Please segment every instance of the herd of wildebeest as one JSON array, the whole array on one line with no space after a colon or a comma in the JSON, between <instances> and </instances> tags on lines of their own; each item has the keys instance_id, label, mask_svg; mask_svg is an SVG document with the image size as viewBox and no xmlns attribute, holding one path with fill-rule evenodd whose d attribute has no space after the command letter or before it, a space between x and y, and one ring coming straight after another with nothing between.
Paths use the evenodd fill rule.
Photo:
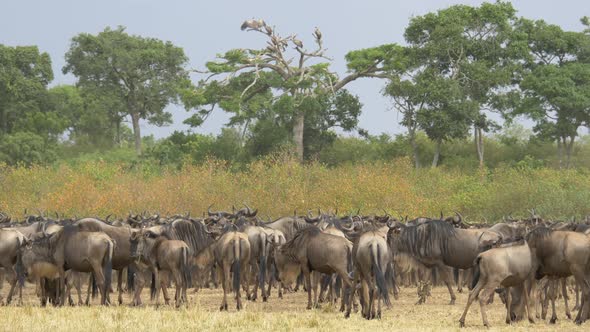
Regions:
<instances>
[{"instance_id":1,"label":"herd of wildebeest","mask_svg":"<svg viewBox=\"0 0 590 332\"><path fill-rule=\"evenodd\" d=\"M220 283L224 292L220 310L228 310L227 294L234 292L237 309L242 309L241 292L245 292L248 300L267 299L276 287L278 298L303 286L308 295L308 310L324 302L336 303L340 298L340 309L348 318L353 308L368 319L381 317L382 301L388 308L392 305L390 295L397 299L400 286L418 285L418 304L426 302L432 284L445 284L450 294L450 305L455 303L454 287L461 293L463 285L469 285L470 293L459 325L464 326L468 310L474 299L479 301L484 326L489 326L485 308L497 293L506 308L506 324L526 318L531 322L546 317L549 301L552 306L551 324L557 320L555 301L563 298L566 317L571 318L568 300L575 293L576 325L588 320L590 305L590 219L569 222L543 220L533 209L529 218L507 218L497 223L467 223L459 212L449 217L408 219L389 215L371 215L327 213L318 209L317 214L294 215L264 222L256 211L246 206L232 212L208 210L201 219L187 215L162 216L145 212L114 220L95 218L51 218L44 214L26 215L21 221L0 212L0 263L3 271L0 281L7 279L11 285L6 304L18 293L20 304L25 280L34 284L42 305L74 305L73 290L77 290L78 304L84 304L80 285L88 279L87 305L91 295L100 295L101 305L111 304L110 293L113 270L117 271L118 304L123 304L123 291L133 292L132 306L142 305L141 293L144 286L149 283L151 300L160 305L159 290L163 291L165 303L169 303L168 286L175 284L175 305L180 306L187 302L187 288L216 287Z\"/></svg>"}]
</instances>

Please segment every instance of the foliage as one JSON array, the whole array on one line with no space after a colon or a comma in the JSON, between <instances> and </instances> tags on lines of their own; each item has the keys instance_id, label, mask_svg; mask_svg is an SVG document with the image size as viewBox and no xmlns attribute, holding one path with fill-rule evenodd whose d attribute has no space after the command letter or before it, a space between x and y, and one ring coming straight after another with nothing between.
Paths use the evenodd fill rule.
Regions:
<instances>
[{"instance_id":1,"label":"foliage","mask_svg":"<svg viewBox=\"0 0 590 332\"><path fill-rule=\"evenodd\" d=\"M431 216L438 215L441 210L448 214L457 209L471 220L499 220L505 215L526 216L529 208L534 208L546 218L568 218L590 214L587 202L590 198L590 172L581 170L556 170L543 167L527 157L516 168L502 167L487 171L471 171L436 169L413 169L407 158L383 162L377 161L329 168L319 163L300 164L294 156L275 154L236 170L226 163L215 159L206 159L195 165L186 164L179 169L155 166L148 163L137 163L133 167L102 161L89 161L55 167L3 167L0 179L0 209L18 217L26 207L33 212L36 208L74 215L125 215L130 211L158 211L164 215L186 210L198 215L213 203L217 209L228 209L233 205L245 202L274 217L292 214L292 210L305 211L312 208L337 209L343 213L361 208L362 213L380 213L383 208L396 215Z\"/></svg>"},{"instance_id":2,"label":"foliage","mask_svg":"<svg viewBox=\"0 0 590 332\"><path fill-rule=\"evenodd\" d=\"M122 26L115 29L107 28L96 36L85 33L74 36L69 50L66 54L66 64L63 69L63 73L73 73L78 79L77 85L95 92L99 90L126 107L113 109L116 113L111 116L119 119L129 114L132 120L137 154L141 154L141 140L139 120L143 118L156 125L171 124L171 114L163 110L167 105L177 101L181 89L185 89L191 85L184 67L188 60L181 48L175 46L170 42L164 42L157 39L128 35Z\"/></svg>"}]
</instances>

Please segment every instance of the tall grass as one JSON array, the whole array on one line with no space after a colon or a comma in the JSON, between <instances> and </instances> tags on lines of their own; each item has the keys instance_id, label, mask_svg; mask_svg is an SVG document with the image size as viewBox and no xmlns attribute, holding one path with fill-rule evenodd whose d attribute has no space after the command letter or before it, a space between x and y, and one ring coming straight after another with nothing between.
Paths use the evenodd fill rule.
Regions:
<instances>
[{"instance_id":1,"label":"tall grass","mask_svg":"<svg viewBox=\"0 0 590 332\"><path fill-rule=\"evenodd\" d=\"M226 209L246 203L259 209L261 215L275 217L320 208L344 213L359 210L363 213L382 213L383 208L394 215L425 216L438 216L441 211L450 215L455 209L471 220L499 220L505 215L527 216L529 209L534 208L546 218L569 218L590 215L590 175L587 171L523 168L499 168L468 173L449 169L414 169L408 159L359 165L347 165L330 168L318 163L302 165L288 156L276 156L252 163L240 170L233 170L230 165L214 160L207 160L198 166L185 165L180 170L156 167L150 164L130 166L103 162L85 162L74 165L20 167L0 166L0 210L17 217L22 216L24 210L57 212L71 216L104 216L112 214L122 217L131 211L138 212L146 210L163 214L190 211L195 215L202 213L212 203L215 209Z\"/></svg>"}]
</instances>

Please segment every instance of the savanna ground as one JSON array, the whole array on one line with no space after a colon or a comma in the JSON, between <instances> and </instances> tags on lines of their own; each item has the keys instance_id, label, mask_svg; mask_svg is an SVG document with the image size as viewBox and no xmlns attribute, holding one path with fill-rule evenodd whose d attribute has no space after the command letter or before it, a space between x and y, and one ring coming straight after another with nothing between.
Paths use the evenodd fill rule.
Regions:
<instances>
[{"instance_id":1,"label":"savanna ground","mask_svg":"<svg viewBox=\"0 0 590 332\"><path fill-rule=\"evenodd\" d=\"M261 331L320 331L363 330L367 331L390 330L420 331L459 330L458 321L467 299L467 293L458 294L457 305L448 305L449 297L446 288L436 287L425 305L418 306L414 304L417 300L415 288L402 288L399 300L394 300L392 308L383 312L382 319L369 321L362 318L359 313L353 313L350 319L344 319L337 306L323 305L320 309L310 310L305 309L307 298L305 292L287 293L282 300L277 298L275 289L267 303L244 301L245 309L237 313L235 309L235 301L230 301L230 312L218 312L222 294L221 289L206 289L195 293L189 289L189 305L176 310L171 306L161 306L157 308L149 302L149 294L145 290L142 298L147 305L138 308L125 305L119 306L101 307L96 304L89 306L55 308L51 307L42 308L34 294L34 286L28 283L24 292L24 307L10 306L0 307L0 330L12 331L176 331L185 330L208 331L242 330ZM492 326L491 330L520 330L553 331L557 329L569 331L587 331L590 323L579 326L566 319L563 310L563 302L557 302L558 320L556 325L551 325L545 321L538 321L533 325L527 321L519 322L509 326L504 323L505 311L497 296L495 302L488 306L488 317ZM466 320L467 327L464 331L483 329L479 306L476 302L471 308ZM128 294L125 298L125 304L131 302ZM3 293L7 291L5 286Z\"/></svg>"}]
</instances>

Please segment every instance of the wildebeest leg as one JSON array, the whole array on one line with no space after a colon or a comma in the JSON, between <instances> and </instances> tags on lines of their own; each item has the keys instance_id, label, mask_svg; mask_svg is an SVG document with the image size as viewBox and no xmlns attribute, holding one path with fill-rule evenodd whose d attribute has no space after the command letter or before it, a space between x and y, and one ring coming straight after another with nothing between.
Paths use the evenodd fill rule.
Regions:
<instances>
[{"instance_id":1,"label":"wildebeest leg","mask_svg":"<svg viewBox=\"0 0 590 332\"><path fill-rule=\"evenodd\" d=\"M181 305L183 298L182 291L183 287L183 283L181 275L179 270L175 269L173 270L172 271L172 275L175 281L176 290L175 291L175 305L177 308Z\"/></svg>"},{"instance_id":2,"label":"wildebeest leg","mask_svg":"<svg viewBox=\"0 0 590 332\"><path fill-rule=\"evenodd\" d=\"M138 306L142 305L141 297L141 293L145 283L144 271L142 271L138 268L137 268L134 273L135 273L134 278L134 285L135 289L132 304L134 306Z\"/></svg>"},{"instance_id":3,"label":"wildebeest leg","mask_svg":"<svg viewBox=\"0 0 590 332\"><path fill-rule=\"evenodd\" d=\"M221 282L223 290L223 298L222 303L220 307L220 311L226 310L227 311L228 310L227 297L227 293L230 288L230 279L231 281L230 274L230 267L229 263L227 264L223 264L223 268L218 265L217 269L221 278Z\"/></svg>"},{"instance_id":4,"label":"wildebeest leg","mask_svg":"<svg viewBox=\"0 0 590 332\"><path fill-rule=\"evenodd\" d=\"M312 298L311 279L311 273L308 268L306 264L302 267L303 275L304 273L305 287L307 288L308 296L308 302L307 309L312 309Z\"/></svg>"},{"instance_id":5,"label":"wildebeest leg","mask_svg":"<svg viewBox=\"0 0 590 332\"><path fill-rule=\"evenodd\" d=\"M527 285L525 283L522 288L523 288L523 298L525 302L525 306L527 311L528 319L530 323L535 323L533 311L533 304L535 304L530 302L534 302L529 299L529 294ZM529 279L529 281L531 285L531 288L534 292L534 287L532 286L535 282L534 278Z\"/></svg>"},{"instance_id":6,"label":"wildebeest leg","mask_svg":"<svg viewBox=\"0 0 590 332\"><path fill-rule=\"evenodd\" d=\"M248 272L246 267L241 267L241 271L237 271L242 274L241 275L241 279L242 287L245 291L247 296L251 296L249 287L250 285L250 280L254 280L256 285L258 282L258 274L254 275L253 279L249 279L253 276L248 273ZM265 298L264 291L264 286L261 286L261 295L264 299ZM242 308L241 302L241 298L240 301L240 308Z\"/></svg>"},{"instance_id":7,"label":"wildebeest leg","mask_svg":"<svg viewBox=\"0 0 590 332\"><path fill-rule=\"evenodd\" d=\"M320 282L322 275L321 273L316 271L312 271L311 276L312 276L311 285L313 293L313 306L314 308L318 308L320 307L318 301L318 286Z\"/></svg>"},{"instance_id":8,"label":"wildebeest leg","mask_svg":"<svg viewBox=\"0 0 590 332\"><path fill-rule=\"evenodd\" d=\"M484 282L480 279L474 288L470 291L466 305L463 313L459 321L460 323L460 327L464 327L465 325L465 319L468 312L469 308L474 300L477 298L480 292L484 285Z\"/></svg>"},{"instance_id":9,"label":"wildebeest leg","mask_svg":"<svg viewBox=\"0 0 590 332\"><path fill-rule=\"evenodd\" d=\"M561 278L562 298L563 296L564 302L564 304L566 313L566 317L569 319L571 319L571 314L568 303L569 297L567 289L567 278Z\"/></svg>"},{"instance_id":10,"label":"wildebeest leg","mask_svg":"<svg viewBox=\"0 0 590 332\"><path fill-rule=\"evenodd\" d=\"M585 275L585 266L574 265L574 266L569 267L576 280L581 289L582 294L581 301L581 307L574 322L579 325L586 321L588 317L590 306L590 282L589 278Z\"/></svg>"},{"instance_id":11,"label":"wildebeest leg","mask_svg":"<svg viewBox=\"0 0 590 332\"><path fill-rule=\"evenodd\" d=\"M122 297L123 291L123 285L122 287L123 275L124 269L120 269L119 271L118 269L118 275L117 287L118 295L118 301L119 305L123 304L123 295Z\"/></svg>"},{"instance_id":12,"label":"wildebeest leg","mask_svg":"<svg viewBox=\"0 0 590 332\"><path fill-rule=\"evenodd\" d=\"M93 262L91 262L92 269L94 274L96 283L101 295L101 305L106 305L108 304L108 300L109 290L105 282L105 275L103 272L101 264L97 261Z\"/></svg>"},{"instance_id":13,"label":"wildebeest leg","mask_svg":"<svg viewBox=\"0 0 590 332\"><path fill-rule=\"evenodd\" d=\"M320 278L320 291L318 300L320 303L324 303L326 299L325 300L326 291L328 290L331 279L328 275L322 274Z\"/></svg>"},{"instance_id":14,"label":"wildebeest leg","mask_svg":"<svg viewBox=\"0 0 590 332\"><path fill-rule=\"evenodd\" d=\"M346 307L345 318L349 318L351 313L352 305L353 300L356 287L358 284L360 276L360 274L357 267L355 267L353 272L354 278L351 285L350 283L345 289L345 283L343 279L343 290L344 294L342 297L342 305L346 300Z\"/></svg>"},{"instance_id":15,"label":"wildebeest leg","mask_svg":"<svg viewBox=\"0 0 590 332\"><path fill-rule=\"evenodd\" d=\"M76 272L74 276L73 282L74 286L76 289L78 297L78 301L77 303L78 305L82 305L83 303L82 297L81 282L81 273L77 272Z\"/></svg>"},{"instance_id":16,"label":"wildebeest leg","mask_svg":"<svg viewBox=\"0 0 590 332\"><path fill-rule=\"evenodd\" d=\"M170 298L168 292L168 287L170 279L170 273L167 271L161 271L160 274L160 281L159 286L156 291L158 296L159 289L161 289L164 297L165 303L165 305L169 305Z\"/></svg>"},{"instance_id":17,"label":"wildebeest leg","mask_svg":"<svg viewBox=\"0 0 590 332\"><path fill-rule=\"evenodd\" d=\"M254 261L250 261L250 269L251 271L250 276L254 276L255 277L251 279L255 281L254 286L252 291L249 295L247 291L247 299L252 301L256 301L258 292L258 277L257 279L258 273L258 266L256 261L254 257Z\"/></svg>"},{"instance_id":18,"label":"wildebeest leg","mask_svg":"<svg viewBox=\"0 0 590 332\"><path fill-rule=\"evenodd\" d=\"M6 304L10 304L11 303L14 292L17 285L17 277L15 269L11 267L7 268L9 275L9 282L11 287L8 294L6 302Z\"/></svg>"},{"instance_id":19,"label":"wildebeest leg","mask_svg":"<svg viewBox=\"0 0 590 332\"><path fill-rule=\"evenodd\" d=\"M453 288L452 279L453 281L452 269L449 268L444 266L440 266L442 267L439 267L440 276L443 281L446 285L450 295L451 299L449 304L454 306L456 299L456 297L454 293Z\"/></svg>"},{"instance_id":20,"label":"wildebeest leg","mask_svg":"<svg viewBox=\"0 0 590 332\"><path fill-rule=\"evenodd\" d=\"M460 293L464 292L463 291L462 287L463 285L463 270L459 269L456 269L457 277L457 281L456 279L457 285L457 291ZM455 272L455 269L453 269L453 272Z\"/></svg>"},{"instance_id":21,"label":"wildebeest leg","mask_svg":"<svg viewBox=\"0 0 590 332\"><path fill-rule=\"evenodd\" d=\"M494 292L496 287L494 286L488 286L488 287L484 289L479 298L480 308L481 313L482 317L483 325L487 327L491 327L488 320L485 306L487 305L488 300L490 296ZM488 285L490 285L489 282Z\"/></svg>"},{"instance_id":22,"label":"wildebeest leg","mask_svg":"<svg viewBox=\"0 0 590 332\"><path fill-rule=\"evenodd\" d=\"M580 288L577 282L576 281L574 289L575 291L575 296L576 300L575 305L573 309L575 311L580 309L580 293L579 288Z\"/></svg>"},{"instance_id":23,"label":"wildebeest leg","mask_svg":"<svg viewBox=\"0 0 590 332\"><path fill-rule=\"evenodd\" d=\"M157 285L160 285L160 278L158 269L156 267L152 267L151 269L153 276L153 280L155 288L155 299L156 307L160 306L159 305L159 293L160 287Z\"/></svg>"},{"instance_id":24,"label":"wildebeest leg","mask_svg":"<svg viewBox=\"0 0 590 332\"><path fill-rule=\"evenodd\" d=\"M557 298L557 280L551 280L548 292L551 303L552 309L552 315L550 320L550 324L555 324L557 320L556 310L555 306L555 302Z\"/></svg>"},{"instance_id":25,"label":"wildebeest leg","mask_svg":"<svg viewBox=\"0 0 590 332\"><path fill-rule=\"evenodd\" d=\"M86 306L90 305L90 299L92 288L93 273L92 272L89 274L89 278L87 291L87 295L85 303Z\"/></svg>"},{"instance_id":26,"label":"wildebeest leg","mask_svg":"<svg viewBox=\"0 0 590 332\"><path fill-rule=\"evenodd\" d=\"M511 316L511 312L512 298L510 290L510 287L506 287L504 290L505 297L506 303L506 318L505 320L506 324L511 324L512 321ZM526 289L523 291L526 292Z\"/></svg>"}]
</instances>

